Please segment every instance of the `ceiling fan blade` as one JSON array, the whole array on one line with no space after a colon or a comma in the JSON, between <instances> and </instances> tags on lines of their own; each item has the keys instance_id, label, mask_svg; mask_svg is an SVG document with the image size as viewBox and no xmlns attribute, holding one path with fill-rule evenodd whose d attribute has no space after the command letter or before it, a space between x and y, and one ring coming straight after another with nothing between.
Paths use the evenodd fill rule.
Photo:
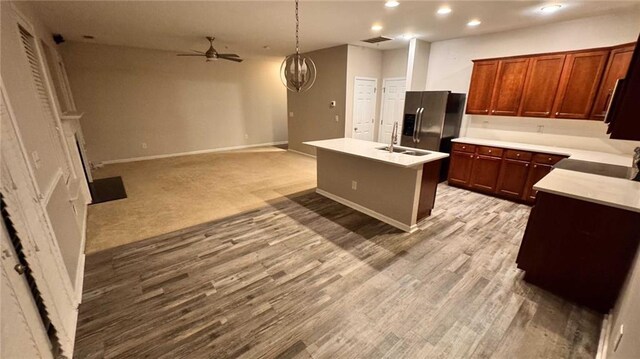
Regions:
<instances>
[{"instance_id":1,"label":"ceiling fan blade","mask_svg":"<svg viewBox=\"0 0 640 359\"><path fill-rule=\"evenodd\" d=\"M177 54L177 56L207 56L204 54Z\"/></svg>"},{"instance_id":2,"label":"ceiling fan blade","mask_svg":"<svg viewBox=\"0 0 640 359\"><path fill-rule=\"evenodd\" d=\"M221 57L239 57L239 55L235 54L230 54L218 53L218 56Z\"/></svg>"},{"instance_id":3,"label":"ceiling fan blade","mask_svg":"<svg viewBox=\"0 0 640 359\"><path fill-rule=\"evenodd\" d=\"M218 55L218 58L226 60L228 60L236 62L241 62L244 60L238 57L234 57L222 56Z\"/></svg>"}]
</instances>

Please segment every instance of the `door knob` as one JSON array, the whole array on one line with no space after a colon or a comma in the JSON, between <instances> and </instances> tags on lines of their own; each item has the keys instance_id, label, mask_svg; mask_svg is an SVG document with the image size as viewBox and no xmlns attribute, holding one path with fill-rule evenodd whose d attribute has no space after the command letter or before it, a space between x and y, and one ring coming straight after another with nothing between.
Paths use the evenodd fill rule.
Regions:
<instances>
[{"instance_id":1,"label":"door knob","mask_svg":"<svg viewBox=\"0 0 640 359\"><path fill-rule=\"evenodd\" d=\"M27 268L24 265L20 264L16 264L14 268L14 269L17 273L21 275L25 272Z\"/></svg>"}]
</instances>

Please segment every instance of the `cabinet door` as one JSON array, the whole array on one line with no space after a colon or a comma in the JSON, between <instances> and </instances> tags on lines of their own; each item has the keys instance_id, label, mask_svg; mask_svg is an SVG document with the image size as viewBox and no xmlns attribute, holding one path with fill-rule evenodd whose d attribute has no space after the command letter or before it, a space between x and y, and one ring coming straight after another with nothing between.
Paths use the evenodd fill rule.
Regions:
<instances>
[{"instance_id":1,"label":"cabinet door","mask_svg":"<svg viewBox=\"0 0 640 359\"><path fill-rule=\"evenodd\" d=\"M537 191L533 189L534 184L536 183L548 174L552 170L552 166L544 164L532 163L528 176L526 184L526 191L524 199L530 202L535 202L536 195Z\"/></svg>"},{"instance_id":2,"label":"cabinet door","mask_svg":"<svg viewBox=\"0 0 640 359\"><path fill-rule=\"evenodd\" d=\"M530 164L529 162L509 159L505 159L502 164L497 189L498 194L518 199L522 199L525 192L528 175Z\"/></svg>"},{"instance_id":3,"label":"cabinet door","mask_svg":"<svg viewBox=\"0 0 640 359\"><path fill-rule=\"evenodd\" d=\"M565 61L559 89L554 108L554 117L573 119L585 119L589 118L593 104L602 76L609 52L608 50L603 50L568 54Z\"/></svg>"},{"instance_id":4,"label":"cabinet door","mask_svg":"<svg viewBox=\"0 0 640 359\"><path fill-rule=\"evenodd\" d=\"M474 62L473 70L467 100L466 114L473 114L488 115L489 113L491 102L491 97L493 92L498 66L498 60L491 60L487 61L480 61Z\"/></svg>"},{"instance_id":5,"label":"cabinet door","mask_svg":"<svg viewBox=\"0 0 640 359\"><path fill-rule=\"evenodd\" d=\"M591 119L598 120L603 120L617 80L624 78L627 72L635 46L636 45L630 45L612 50L609 59L600 88L595 100L591 115Z\"/></svg>"},{"instance_id":6,"label":"cabinet door","mask_svg":"<svg viewBox=\"0 0 640 359\"><path fill-rule=\"evenodd\" d=\"M476 155L473 164L470 181L470 186L475 189L493 193L496 191L497 182L500 170L502 159L498 157L494 157L481 155Z\"/></svg>"},{"instance_id":7,"label":"cabinet door","mask_svg":"<svg viewBox=\"0 0 640 359\"><path fill-rule=\"evenodd\" d=\"M448 182L451 184L463 186L468 186L473 163L475 156L475 154L456 151L453 151L450 158L450 164Z\"/></svg>"},{"instance_id":8,"label":"cabinet door","mask_svg":"<svg viewBox=\"0 0 640 359\"><path fill-rule=\"evenodd\" d=\"M550 117L556 95L560 84L560 80L566 56L565 54L555 55L539 56L532 58L526 78L522 101L519 111L519 116L536 117Z\"/></svg>"},{"instance_id":9,"label":"cabinet door","mask_svg":"<svg viewBox=\"0 0 640 359\"><path fill-rule=\"evenodd\" d=\"M519 58L517 59L501 60L499 63L497 76L492 96L491 111L492 115L516 116L519 109L523 91L525 79L529 64L529 58Z\"/></svg>"}]
</instances>

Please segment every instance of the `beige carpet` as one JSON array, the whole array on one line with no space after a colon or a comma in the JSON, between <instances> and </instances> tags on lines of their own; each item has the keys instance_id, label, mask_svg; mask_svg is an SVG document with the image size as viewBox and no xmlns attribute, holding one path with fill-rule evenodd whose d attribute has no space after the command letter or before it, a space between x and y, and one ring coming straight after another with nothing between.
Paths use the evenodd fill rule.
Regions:
<instances>
[{"instance_id":1,"label":"beige carpet","mask_svg":"<svg viewBox=\"0 0 640 359\"><path fill-rule=\"evenodd\" d=\"M272 201L294 193L312 189L316 186L316 174L315 159L274 147L195 155L108 165L93 172L95 179L121 175L129 198L89 206L86 253L91 253L155 236L265 206L267 201Z\"/></svg>"}]
</instances>

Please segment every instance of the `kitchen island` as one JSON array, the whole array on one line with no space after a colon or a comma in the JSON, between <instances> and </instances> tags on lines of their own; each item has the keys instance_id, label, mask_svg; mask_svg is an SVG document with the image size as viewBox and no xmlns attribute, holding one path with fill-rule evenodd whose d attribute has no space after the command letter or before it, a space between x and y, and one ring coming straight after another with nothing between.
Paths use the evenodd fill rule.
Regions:
<instances>
[{"instance_id":1,"label":"kitchen island","mask_svg":"<svg viewBox=\"0 0 640 359\"><path fill-rule=\"evenodd\" d=\"M349 138L338 138L329 140L313 141L304 143L316 148L317 160L317 193L407 232L412 232L418 229L418 223L431 214L434 204L442 159L447 158L449 154L396 146L393 153L385 149L389 144L366 141Z\"/></svg>"}]
</instances>

